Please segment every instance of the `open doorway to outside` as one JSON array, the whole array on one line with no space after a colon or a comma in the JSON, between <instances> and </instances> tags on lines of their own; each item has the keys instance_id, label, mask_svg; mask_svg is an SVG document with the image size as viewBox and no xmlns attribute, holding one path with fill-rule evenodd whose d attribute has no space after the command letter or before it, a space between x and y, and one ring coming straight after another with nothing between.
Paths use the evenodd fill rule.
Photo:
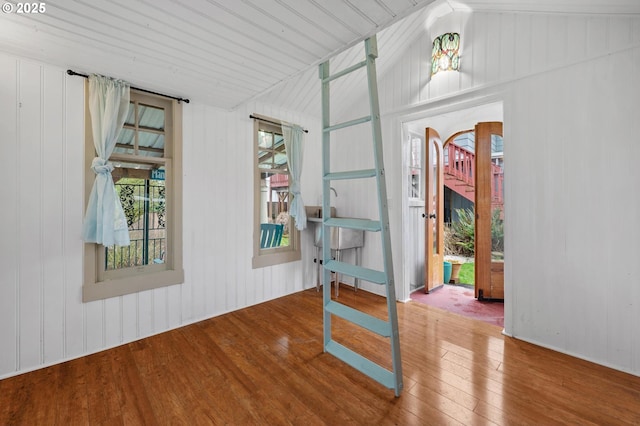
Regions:
<instances>
[{"instance_id":1,"label":"open doorway to outside","mask_svg":"<svg viewBox=\"0 0 640 426\"><path fill-rule=\"evenodd\" d=\"M482 319L487 316L487 321L502 326L504 315L503 303L489 305L481 302L488 300L496 301L504 299L503 273L504 257L503 231L504 211L503 175L504 156L502 134L502 103L495 103L412 121L404 124L406 168L408 177L404 214L405 222L404 245L407 249L404 268L412 298L457 313Z\"/></svg>"}]
</instances>

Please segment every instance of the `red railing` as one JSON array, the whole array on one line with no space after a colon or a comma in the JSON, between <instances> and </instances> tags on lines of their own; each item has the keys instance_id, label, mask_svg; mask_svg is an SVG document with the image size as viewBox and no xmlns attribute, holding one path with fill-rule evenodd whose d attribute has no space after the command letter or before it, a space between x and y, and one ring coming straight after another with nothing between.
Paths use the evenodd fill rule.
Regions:
<instances>
[{"instance_id":1,"label":"red railing","mask_svg":"<svg viewBox=\"0 0 640 426\"><path fill-rule=\"evenodd\" d=\"M475 157L474 153L464 148L458 146L450 142L445 149L444 168L444 173L454 178L469 187L475 187ZM493 205L503 205L503 186L504 176L502 167L492 163L492 171L493 177L491 182L492 200ZM457 188L450 188L455 190Z\"/></svg>"},{"instance_id":2,"label":"red railing","mask_svg":"<svg viewBox=\"0 0 640 426\"><path fill-rule=\"evenodd\" d=\"M286 174L275 174L271 176L270 180L270 184L272 188L274 188L287 187L289 184L288 179L288 175Z\"/></svg>"},{"instance_id":3,"label":"red railing","mask_svg":"<svg viewBox=\"0 0 640 426\"><path fill-rule=\"evenodd\" d=\"M475 157L473 153L452 143L449 143L446 149L444 161L444 172L469 185L474 186L475 164Z\"/></svg>"}]
</instances>

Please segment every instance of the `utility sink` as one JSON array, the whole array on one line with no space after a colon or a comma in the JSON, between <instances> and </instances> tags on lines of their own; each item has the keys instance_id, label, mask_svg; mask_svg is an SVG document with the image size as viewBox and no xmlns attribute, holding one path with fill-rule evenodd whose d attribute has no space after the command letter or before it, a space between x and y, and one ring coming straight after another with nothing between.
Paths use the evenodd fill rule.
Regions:
<instances>
[{"instance_id":1,"label":"utility sink","mask_svg":"<svg viewBox=\"0 0 640 426\"><path fill-rule=\"evenodd\" d=\"M331 234L331 250L342 250L363 247L364 241L364 231L360 229L355 229L339 227L329 227ZM314 245L317 247L322 247L322 210L321 206L305 206L308 221L315 224L315 232ZM337 217L335 207L331 207L331 212L330 217Z\"/></svg>"},{"instance_id":2,"label":"utility sink","mask_svg":"<svg viewBox=\"0 0 640 426\"><path fill-rule=\"evenodd\" d=\"M364 243L364 229L371 230L366 227L368 221L360 219L354 221L346 220L344 221L332 219L357 219L355 218L337 217L335 208L331 207L328 220L334 224L347 225L345 226L327 226L326 228L330 233L330 242L331 250L335 250L335 260L341 262L341 250L351 249L355 249L355 266L359 265L361 261L361 254L359 249L363 247ZM323 228L323 218L321 206L305 206L307 218L309 222L314 223L314 243L316 253L314 260L318 268L317 273L316 290L319 291L321 284L321 279L322 261L320 251L323 244L322 238ZM340 279L337 271L332 275L336 276L329 282L336 282L335 295L338 296ZM354 276L354 288L357 289L359 279Z\"/></svg>"},{"instance_id":3,"label":"utility sink","mask_svg":"<svg viewBox=\"0 0 640 426\"><path fill-rule=\"evenodd\" d=\"M364 241L364 231L354 229L339 227L329 227L330 233L330 242L332 250L342 250L363 247ZM315 232L315 238L314 243L316 247L322 247L322 223L316 223Z\"/></svg>"}]
</instances>

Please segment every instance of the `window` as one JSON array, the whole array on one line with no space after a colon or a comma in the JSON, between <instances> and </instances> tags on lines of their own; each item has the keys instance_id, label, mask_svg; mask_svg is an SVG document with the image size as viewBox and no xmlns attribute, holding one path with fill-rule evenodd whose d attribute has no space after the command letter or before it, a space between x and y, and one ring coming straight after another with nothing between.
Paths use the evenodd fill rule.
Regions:
<instances>
[{"instance_id":1,"label":"window","mask_svg":"<svg viewBox=\"0 0 640 426\"><path fill-rule=\"evenodd\" d=\"M254 200L254 231L253 268L257 268L301 259L299 235L289 214L289 201L291 197L289 190L289 173L287 163L287 155L281 127L278 120L253 115L260 118L254 119Z\"/></svg>"},{"instance_id":2,"label":"window","mask_svg":"<svg viewBox=\"0 0 640 426\"><path fill-rule=\"evenodd\" d=\"M409 164L408 175L409 183L408 187L409 193L408 195L410 200L423 200L423 138L410 132L409 139Z\"/></svg>"},{"instance_id":3,"label":"window","mask_svg":"<svg viewBox=\"0 0 640 426\"><path fill-rule=\"evenodd\" d=\"M129 113L109 161L114 165L112 176L127 219L131 244L126 247L107 246L85 243L85 283L83 287L83 300L88 301L101 299L184 282L182 263L181 186L181 105L176 101L131 90ZM94 177L90 165L95 153L91 134L91 121L87 105L86 110L86 193L88 197Z\"/></svg>"}]
</instances>

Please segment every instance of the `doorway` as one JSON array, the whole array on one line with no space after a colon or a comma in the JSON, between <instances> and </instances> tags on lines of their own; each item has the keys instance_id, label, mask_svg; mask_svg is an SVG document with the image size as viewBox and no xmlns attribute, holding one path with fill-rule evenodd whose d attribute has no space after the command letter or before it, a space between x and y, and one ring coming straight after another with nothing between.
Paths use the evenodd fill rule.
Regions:
<instances>
[{"instance_id":1,"label":"doorway","mask_svg":"<svg viewBox=\"0 0 640 426\"><path fill-rule=\"evenodd\" d=\"M412 197L406 199L404 242L410 249L410 256L405 257L404 269L408 276L405 284L411 292L436 293L445 286L444 278L451 279L444 261L451 260L444 248L444 229L466 211L475 219L472 224L472 244L478 243L478 255L470 254L471 264L464 265L472 274L471 285L464 289L466 294L477 300L504 300L504 291L502 246L496 249L492 241L494 231L492 218L504 219L502 167L504 160L502 148L502 103L494 103L423 118L405 123L403 129L413 148L403 151L409 154L410 175L409 184ZM453 188L451 176L455 167L459 173L466 173L473 182L465 188L461 183L459 188ZM420 133L424 160L424 166L415 162L417 138ZM416 183L416 170L423 175L424 184L420 185ZM424 258L420 259L416 247L423 246ZM421 221L416 221L416 213L422 206ZM421 202L417 202L416 194L423 193ZM461 194L470 190L465 199ZM499 204L500 208L496 215L495 207ZM461 284L454 279L451 284ZM471 141L465 145L461 140ZM446 188L448 197L443 196ZM420 277L420 265L423 269Z\"/></svg>"}]
</instances>

